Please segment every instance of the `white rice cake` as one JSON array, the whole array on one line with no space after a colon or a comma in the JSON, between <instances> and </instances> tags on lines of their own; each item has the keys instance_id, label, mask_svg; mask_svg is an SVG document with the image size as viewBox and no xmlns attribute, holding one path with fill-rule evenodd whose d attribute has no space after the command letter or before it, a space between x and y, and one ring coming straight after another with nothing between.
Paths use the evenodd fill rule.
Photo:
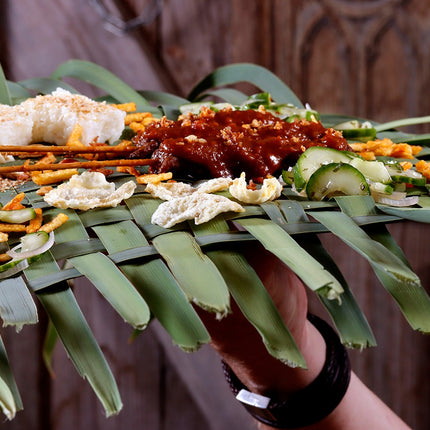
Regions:
<instances>
[{"instance_id":1,"label":"white rice cake","mask_svg":"<svg viewBox=\"0 0 430 430\"><path fill-rule=\"evenodd\" d=\"M28 112L18 106L0 105L0 145L18 145L27 144L31 141L32 135L33 120L32 119Z\"/></svg>"},{"instance_id":2,"label":"white rice cake","mask_svg":"<svg viewBox=\"0 0 430 430\"><path fill-rule=\"evenodd\" d=\"M30 117L33 123L31 139L26 141L22 140L19 144L24 145L29 143L44 142L65 145L75 125L79 124L83 129L80 141L87 146L95 139L99 142L107 142L111 143L118 140L124 128L124 120L127 113L103 102L97 102L85 96L71 93L63 89L59 88L51 94L28 99L19 105Z\"/></svg>"}]
</instances>

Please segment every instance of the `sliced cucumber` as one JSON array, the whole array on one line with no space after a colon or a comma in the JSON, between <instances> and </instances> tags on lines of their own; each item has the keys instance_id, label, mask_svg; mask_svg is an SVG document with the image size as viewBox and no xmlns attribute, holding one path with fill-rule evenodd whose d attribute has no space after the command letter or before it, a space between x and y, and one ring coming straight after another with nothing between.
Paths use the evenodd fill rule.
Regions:
<instances>
[{"instance_id":1,"label":"sliced cucumber","mask_svg":"<svg viewBox=\"0 0 430 430\"><path fill-rule=\"evenodd\" d=\"M13 267L14 267L24 260L11 260L1 265L0 266L0 273L5 272L5 271L10 269Z\"/></svg>"},{"instance_id":2,"label":"sliced cucumber","mask_svg":"<svg viewBox=\"0 0 430 430\"><path fill-rule=\"evenodd\" d=\"M389 184L392 180L390 174L384 164L380 161L371 161L365 160L360 157L354 157L349 163L358 170L364 175L367 180L374 182L379 182L385 184Z\"/></svg>"},{"instance_id":3,"label":"sliced cucumber","mask_svg":"<svg viewBox=\"0 0 430 430\"><path fill-rule=\"evenodd\" d=\"M207 106L205 107L210 107L214 105L214 102L210 101L206 101L204 102L200 102L190 103L182 105L179 106L179 110L182 114L190 112L193 114L199 114L200 112L202 107Z\"/></svg>"},{"instance_id":4,"label":"sliced cucumber","mask_svg":"<svg viewBox=\"0 0 430 430\"><path fill-rule=\"evenodd\" d=\"M396 183L400 183L409 184L416 186L421 187L426 185L426 178L419 172L415 170L409 169L405 171L400 167L396 166L388 166L388 172L390 173L392 181Z\"/></svg>"},{"instance_id":5,"label":"sliced cucumber","mask_svg":"<svg viewBox=\"0 0 430 430\"><path fill-rule=\"evenodd\" d=\"M395 175L393 176L392 177L392 181L397 183L401 183L410 184L414 186L422 187L426 185L426 178L424 177L415 177L407 175Z\"/></svg>"},{"instance_id":6,"label":"sliced cucumber","mask_svg":"<svg viewBox=\"0 0 430 430\"><path fill-rule=\"evenodd\" d=\"M293 184L294 180L293 171L291 170L283 170L282 173L282 178L285 183L285 184L290 186Z\"/></svg>"},{"instance_id":7,"label":"sliced cucumber","mask_svg":"<svg viewBox=\"0 0 430 430\"><path fill-rule=\"evenodd\" d=\"M29 263L26 259L22 260L12 260L0 266L0 279L5 279L10 277L24 270L28 267Z\"/></svg>"},{"instance_id":8,"label":"sliced cucumber","mask_svg":"<svg viewBox=\"0 0 430 430\"><path fill-rule=\"evenodd\" d=\"M8 223L22 223L30 220L36 217L35 209L31 208L23 208L25 209L9 210L0 210L0 221Z\"/></svg>"},{"instance_id":9,"label":"sliced cucumber","mask_svg":"<svg viewBox=\"0 0 430 430\"><path fill-rule=\"evenodd\" d=\"M356 120L352 120L335 125L333 128L342 132L343 136L347 139L353 140L364 141L373 140L376 136L376 130L371 124L367 122L361 123Z\"/></svg>"},{"instance_id":10,"label":"sliced cucumber","mask_svg":"<svg viewBox=\"0 0 430 430\"><path fill-rule=\"evenodd\" d=\"M220 110L233 108L233 106L229 103L216 103L210 106L210 108L216 112L220 111Z\"/></svg>"},{"instance_id":11,"label":"sliced cucumber","mask_svg":"<svg viewBox=\"0 0 430 430\"><path fill-rule=\"evenodd\" d=\"M369 184L369 189L370 187L371 192L373 192L390 195L394 192L394 188L390 185L379 182L373 182Z\"/></svg>"},{"instance_id":12,"label":"sliced cucumber","mask_svg":"<svg viewBox=\"0 0 430 430\"><path fill-rule=\"evenodd\" d=\"M26 235L20 238L20 243L9 251L6 253L14 259L22 259L27 258L28 262L30 263L40 258L40 256L52 246L54 242L54 237L53 232L49 234L43 231L38 231L38 232L26 234Z\"/></svg>"},{"instance_id":13,"label":"sliced cucumber","mask_svg":"<svg viewBox=\"0 0 430 430\"><path fill-rule=\"evenodd\" d=\"M49 234L47 232L43 231L38 231L36 232L27 234L23 236L22 236L20 240L22 244L21 248L21 252L25 252L33 250L39 248L45 243L47 242L49 238Z\"/></svg>"},{"instance_id":14,"label":"sliced cucumber","mask_svg":"<svg viewBox=\"0 0 430 430\"><path fill-rule=\"evenodd\" d=\"M331 163L349 163L352 157L345 152L330 148L314 146L307 149L299 158L293 170L295 188L299 192L305 188L306 184L313 173L323 165Z\"/></svg>"},{"instance_id":15,"label":"sliced cucumber","mask_svg":"<svg viewBox=\"0 0 430 430\"><path fill-rule=\"evenodd\" d=\"M307 197L311 200L318 200L328 199L335 196L344 195L370 195L368 183L362 173L352 166L348 164L338 163L331 163L322 166L313 173L308 182L306 188Z\"/></svg>"}]
</instances>

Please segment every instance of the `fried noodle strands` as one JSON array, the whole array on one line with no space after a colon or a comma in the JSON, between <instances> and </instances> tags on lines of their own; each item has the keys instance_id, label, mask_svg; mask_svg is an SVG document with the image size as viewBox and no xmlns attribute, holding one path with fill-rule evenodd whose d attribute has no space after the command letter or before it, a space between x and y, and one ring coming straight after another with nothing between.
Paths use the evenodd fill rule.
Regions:
<instances>
[{"instance_id":1,"label":"fried noodle strands","mask_svg":"<svg viewBox=\"0 0 430 430\"><path fill-rule=\"evenodd\" d=\"M7 203L2 207L2 210L10 210L23 209L24 207L25 206L21 203L25 196L26 195L22 192L15 196Z\"/></svg>"},{"instance_id":2,"label":"fried noodle strands","mask_svg":"<svg viewBox=\"0 0 430 430\"><path fill-rule=\"evenodd\" d=\"M49 233L51 232L59 227L67 221L69 217L65 214L63 213L59 213L56 217L49 222L41 226L38 230L39 231L46 231L44 232Z\"/></svg>"},{"instance_id":3,"label":"fried noodle strands","mask_svg":"<svg viewBox=\"0 0 430 430\"><path fill-rule=\"evenodd\" d=\"M76 143L82 144L80 140L80 138L82 134L83 129L81 125L78 123L76 123L73 128L71 133L68 138L66 145L70 145L72 146Z\"/></svg>"},{"instance_id":4,"label":"fried noodle strands","mask_svg":"<svg viewBox=\"0 0 430 430\"><path fill-rule=\"evenodd\" d=\"M14 224L4 223L0 223L0 232L4 232L2 233L9 232L25 232L26 230L26 225L22 224Z\"/></svg>"},{"instance_id":5,"label":"fried noodle strands","mask_svg":"<svg viewBox=\"0 0 430 430\"><path fill-rule=\"evenodd\" d=\"M54 183L61 182L70 179L74 175L79 174L78 169L68 169L64 170L51 171L32 173L31 175L32 181L38 185L48 185Z\"/></svg>"},{"instance_id":6,"label":"fried noodle strands","mask_svg":"<svg viewBox=\"0 0 430 430\"><path fill-rule=\"evenodd\" d=\"M8 240L8 234L6 233L0 232L0 243L3 242L7 242Z\"/></svg>"},{"instance_id":7,"label":"fried noodle strands","mask_svg":"<svg viewBox=\"0 0 430 430\"><path fill-rule=\"evenodd\" d=\"M4 253L0 254L0 263L5 263L11 260L11 258L8 254Z\"/></svg>"},{"instance_id":8,"label":"fried noodle strands","mask_svg":"<svg viewBox=\"0 0 430 430\"><path fill-rule=\"evenodd\" d=\"M137 108L135 103L133 102L128 102L130 103L114 104L113 106L120 110L127 112L135 112Z\"/></svg>"},{"instance_id":9,"label":"fried noodle strands","mask_svg":"<svg viewBox=\"0 0 430 430\"><path fill-rule=\"evenodd\" d=\"M36 218L31 219L29 223L26 228L26 233L32 233L37 232L42 225L43 219L42 209L40 208L35 208L36 216Z\"/></svg>"}]
</instances>

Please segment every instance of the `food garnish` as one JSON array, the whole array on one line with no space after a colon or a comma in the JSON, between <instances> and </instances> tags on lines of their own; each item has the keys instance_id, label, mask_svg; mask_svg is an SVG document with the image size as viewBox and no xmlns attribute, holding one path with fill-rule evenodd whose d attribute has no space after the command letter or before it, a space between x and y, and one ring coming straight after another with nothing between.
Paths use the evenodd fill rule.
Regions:
<instances>
[{"instance_id":1,"label":"food garnish","mask_svg":"<svg viewBox=\"0 0 430 430\"><path fill-rule=\"evenodd\" d=\"M261 187L256 189L251 189L247 186L245 173L243 172L239 178L234 179L232 184L229 188L229 192L233 197L241 202L249 204L260 204L269 201L275 200L280 197L283 188L280 182L274 177L265 178Z\"/></svg>"},{"instance_id":2,"label":"food garnish","mask_svg":"<svg viewBox=\"0 0 430 430\"><path fill-rule=\"evenodd\" d=\"M5 244L9 239L9 233L18 234L25 233L19 238L20 243L13 248L0 254L0 260L3 264L0 267L0 280L14 275L27 268L29 264L39 259L41 255L53 246L54 242L54 235L53 231L69 220L67 215L60 213L50 221L43 224L43 212L41 208L35 208L27 207L21 203L25 197L25 193L19 193L6 203L0 211L0 243Z\"/></svg>"},{"instance_id":3,"label":"food garnish","mask_svg":"<svg viewBox=\"0 0 430 430\"><path fill-rule=\"evenodd\" d=\"M221 213L226 212L243 212L244 208L240 205L227 197L221 195L211 194L216 192L225 190L230 187L233 181L228 178L215 178L201 183L196 186L181 182L153 183L148 184L145 191L150 193L154 197L162 199L167 201L161 204L154 213L151 219L151 222L166 228L170 228L177 224L186 220L194 220L196 225L204 223L209 221Z\"/></svg>"},{"instance_id":4,"label":"food garnish","mask_svg":"<svg viewBox=\"0 0 430 430\"><path fill-rule=\"evenodd\" d=\"M382 139L370 140L364 143L351 143L350 145L353 151L357 153L365 159L370 160L374 160L378 156L386 156L390 157L412 159L422 151L422 147L418 145L410 145L406 143L395 143L387 138Z\"/></svg>"},{"instance_id":5,"label":"food garnish","mask_svg":"<svg viewBox=\"0 0 430 430\"><path fill-rule=\"evenodd\" d=\"M61 208L70 208L83 210L87 210L98 207L115 207L122 201L130 197L133 193L136 185L133 181L129 181L115 190L115 184L107 181L105 176L99 172L94 172L86 171L79 175L73 176L69 181L62 184L45 194L44 199L50 205Z\"/></svg>"},{"instance_id":6,"label":"food garnish","mask_svg":"<svg viewBox=\"0 0 430 430\"><path fill-rule=\"evenodd\" d=\"M222 212L243 212L244 208L239 204L222 195L203 193L198 191L186 196L173 198L167 201L162 203L152 215L151 222L166 228L170 228L179 223L188 220L194 220L195 224L198 225L209 221Z\"/></svg>"}]
</instances>

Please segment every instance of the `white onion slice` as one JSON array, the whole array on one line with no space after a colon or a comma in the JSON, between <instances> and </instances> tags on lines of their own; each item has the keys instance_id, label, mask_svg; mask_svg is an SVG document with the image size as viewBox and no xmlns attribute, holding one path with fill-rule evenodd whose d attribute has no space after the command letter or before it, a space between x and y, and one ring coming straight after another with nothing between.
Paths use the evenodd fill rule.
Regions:
<instances>
[{"instance_id":1,"label":"white onion slice","mask_svg":"<svg viewBox=\"0 0 430 430\"><path fill-rule=\"evenodd\" d=\"M389 197L381 196L374 196L376 202L392 206L401 207L405 207L412 206L418 203L419 199L419 197L417 196L413 196L405 197L402 199L393 199Z\"/></svg>"},{"instance_id":2,"label":"white onion slice","mask_svg":"<svg viewBox=\"0 0 430 430\"><path fill-rule=\"evenodd\" d=\"M27 260L25 259L23 260L22 260L17 264L9 269L2 272L0 272L0 279L4 279L14 275L19 272L26 269L29 265Z\"/></svg>"},{"instance_id":3,"label":"white onion slice","mask_svg":"<svg viewBox=\"0 0 430 430\"><path fill-rule=\"evenodd\" d=\"M24 259L38 255L44 253L52 247L54 243L54 233L50 231L48 240L41 246L35 249L27 251L21 252L15 252L22 247L22 242L10 250L6 252L13 259Z\"/></svg>"}]
</instances>

